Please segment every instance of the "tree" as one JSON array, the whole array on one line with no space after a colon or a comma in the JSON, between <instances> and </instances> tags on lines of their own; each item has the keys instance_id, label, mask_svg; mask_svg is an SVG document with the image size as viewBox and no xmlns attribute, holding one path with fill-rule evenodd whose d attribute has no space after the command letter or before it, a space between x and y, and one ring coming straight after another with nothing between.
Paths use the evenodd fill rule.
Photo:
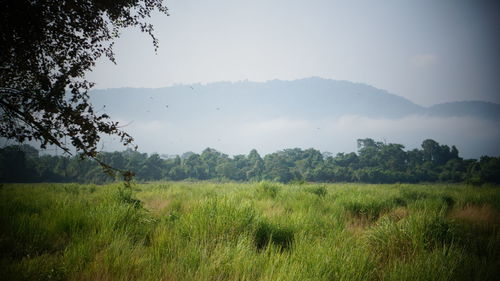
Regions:
<instances>
[{"instance_id":1,"label":"tree","mask_svg":"<svg viewBox=\"0 0 500 281\"><path fill-rule=\"evenodd\" d=\"M200 159L200 155L198 154L192 153L194 154L191 154L185 159L183 163L186 168L187 174L190 178L203 180L208 178L207 177L207 173L206 175L207 168L205 163Z\"/></svg>"},{"instance_id":2,"label":"tree","mask_svg":"<svg viewBox=\"0 0 500 281\"><path fill-rule=\"evenodd\" d=\"M389 169L395 171L402 171L406 170L407 164L407 154L404 150L404 146L400 144L395 144L392 143L388 144L382 144L379 154L380 163L385 169Z\"/></svg>"},{"instance_id":3,"label":"tree","mask_svg":"<svg viewBox=\"0 0 500 281\"><path fill-rule=\"evenodd\" d=\"M264 178L269 180L282 182L286 183L293 180L294 176L291 170L293 166L293 160L291 160L291 156L297 151L293 149L288 149L275 153L269 154L264 157L264 170L265 168Z\"/></svg>"},{"instance_id":4,"label":"tree","mask_svg":"<svg viewBox=\"0 0 500 281\"><path fill-rule=\"evenodd\" d=\"M262 178L262 174L264 170L264 162L263 160L257 151L258 150L252 149L249 154L247 158L248 160L249 168L246 172L246 176L247 180L259 180Z\"/></svg>"},{"instance_id":5,"label":"tree","mask_svg":"<svg viewBox=\"0 0 500 281\"><path fill-rule=\"evenodd\" d=\"M207 169L206 173L208 178L215 178L217 174L216 172L216 168L221 158L225 156L224 155L214 149L210 148L207 148L201 153L200 157L201 161L203 161L206 165Z\"/></svg>"},{"instance_id":6,"label":"tree","mask_svg":"<svg viewBox=\"0 0 500 281\"><path fill-rule=\"evenodd\" d=\"M370 138L364 139L358 139L357 141L358 151L359 157L358 157L360 165L363 167L372 167L377 166L380 161L377 158L381 148L383 146L383 142L376 142Z\"/></svg>"},{"instance_id":7,"label":"tree","mask_svg":"<svg viewBox=\"0 0 500 281\"><path fill-rule=\"evenodd\" d=\"M55 145L69 153L71 146L83 155L99 161L96 157L101 134L118 135L124 145L132 144L133 138L121 129L117 122L113 122L107 114L98 114L89 102L88 91L94 84L85 80L85 73L93 68L97 59L103 56L114 62L113 41L119 37L119 30L128 27L139 27L141 31L150 35L156 50L158 42L153 33L153 26L146 21L154 10L167 14L167 9L160 0L26 0L0 0L0 105L0 136L22 142L29 140L40 141L42 149L49 145ZM69 143L61 140L68 136Z\"/></svg>"},{"instance_id":8,"label":"tree","mask_svg":"<svg viewBox=\"0 0 500 281\"><path fill-rule=\"evenodd\" d=\"M302 159L295 161L295 165L296 169L295 170L302 175L303 179L310 181L314 180L314 174L313 170L317 167L321 166L323 163L323 157L320 151L311 148L301 152Z\"/></svg>"},{"instance_id":9,"label":"tree","mask_svg":"<svg viewBox=\"0 0 500 281\"><path fill-rule=\"evenodd\" d=\"M435 141L431 139L423 140L422 147L423 151L424 161L429 162L435 165L444 165L449 160L454 159L458 159L458 150L454 145L450 150L450 147L446 145L440 145Z\"/></svg>"},{"instance_id":10,"label":"tree","mask_svg":"<svg viewBox=\"0 0 500 281\"><path fill-rule=\"evenodd\" d=\"M240 171L236 165L235 161L231 159L226 157L223 162L221 161L216 168L217 169L217 173L223 178L231 180L239 180L239 173Z\"/></svg>"},{"instance_id":11,"label":"tree","mask_svg":"<svg viewBox=\"0 0 500 281\"><path fill-rule=\"evenodd\" d=\"M10 147L0 148L0 182L10 182L29 181L33 181L35 178L36 171L29 168L27 162L27 158L24 151L18 146L8 146Z\"/></svg>"},{"instance_id":12,"label":"tree","mask_svg":"<svg viewBox=\"0 0 500 281\"><path fill-rule=\"evenodd\" d=\"M164 162L160 157L157 153L150 155L144 162L144 163L138 172L142 179L145 180L159 180L161 179L162 169L165 167Z\"/></svg>"}]
</instances>

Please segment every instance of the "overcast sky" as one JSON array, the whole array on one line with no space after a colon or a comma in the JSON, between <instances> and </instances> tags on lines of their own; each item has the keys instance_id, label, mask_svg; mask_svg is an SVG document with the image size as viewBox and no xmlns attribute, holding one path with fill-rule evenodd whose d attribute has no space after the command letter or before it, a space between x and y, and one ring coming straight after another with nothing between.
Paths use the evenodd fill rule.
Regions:
<instances>
[{"instance_id":1,"label":"overcast sky","mask_svg":"<svg viewBox=\"0 0 500 281\"><path fill-rule=\"evenodd\" d=\"M222 81L244 81L293 80L315 76L324 78L364 83L406 98L417 104L425 106L451 101L480 100L500 103L500 27L500 1L472 0L368 0L364 1L352 0L340 1L328 0L255 0L251 1L229 0L170 0L166 2L171 16L157 14L151 19L161 46L156 54L151 39L137 30L125 30L115 45L117 65L102 59L87 79L97 83L96 88L144 87L157 88L178 84L207 83ZM130 124L125 129L135 137L140 151L179 154L190 150L198 152L208 146L229 154L248 153L252 147L263 153L294 147L307 148L311 147L330 152L347 152L356 150L356 139L365 137L405 144L409 149L418 147L424 139L431 138L448 145L456 145L464 157L478 157L483 154L500 156L500 129L496 122L471 117L447 118L412 116L396 119L370 118L351 116L321 120L279 118L236 123L236 116L227 116L225 123L213 123L200 119L187 124L160 121L162 115L154 116L150 108L136 108L137 112L145 111L143 122L126 115L110 115L117 120L123 120L122 124ZM120 149L110 143L106 143L105 150ZM170 110L180 101L172 100Z\"/></svg>"},{"instance_id":2,"label":"overcast sky","mask_svg":"<svg viewBox=\"0 0 500 281\"><path fill-rule=\"evenodd\" d=\"M383 1L261 0L248 1L230 0L169 0L170 17L157 13L152 19L156 35L160 41L160 48L156 55L150 38L136 30L125 30L116 45L117 66L102 59L88 78L97 83L96 88L135 87L161 87L182 83L250 80L263 81L276 79L289 80L314 76L369 84L407 98L416 103L425 106L442 102L464 100L482 100L500 103L500 80L496 78L500 72L500 11L494 1L470 1L454 0L426 1L387 0Z\"/></svg>"}]
</instances>

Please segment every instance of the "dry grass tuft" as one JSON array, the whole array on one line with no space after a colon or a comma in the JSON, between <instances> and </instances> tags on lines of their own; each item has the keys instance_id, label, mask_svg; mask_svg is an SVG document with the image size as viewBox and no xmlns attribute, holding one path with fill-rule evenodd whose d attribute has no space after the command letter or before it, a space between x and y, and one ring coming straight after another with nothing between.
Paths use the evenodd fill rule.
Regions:
<instances>
[{"instance_id":1,"label":"dry grass tuft","mask_svg":"<svg viewBox=\"0 0 500 281\"><path fill-rule=\"evenodd\" d=\"M374 221L364 216L349 216L349 218L346 226L349 231L354 235L360 235L369 227L374 224Z\"/></svg>"},{"instance_id":2,"label":"dry grass tuft","mask_svg":"<svg viewBox=\"0 0 500 281\"><path fill-rule=\"evenodd\" d=\"M284 215L287 213L285 209L281 206L275 205L270 208L264 210L264 212L267 216L271 218L274 217L279 217Z\"/></svg>"},{"instance_id":3,"label":"dry grass tuft","mask_svg":"<svg viewBox=\"0 0 500 281\"><path fill-rule=\"evenodd\" d=\"M496 211L489 203L484 205L467 205L461 208L455 208L448 214L448 218L461 220L473 223L477 223L493 225L500 225L500 212Z\"/></svg>"},{"instance_id":4,"label":"dry grass tuft","mask_svg":"<svg viewBox=\"0 0 500 281\"><path fill-rule=\"evenodd\" d=\"M408 212L407 208L403 207L398 207L386 214L386 216L390 218L391 220L398 221L408 216Z\"/></svg>"},{"instance_id":5,"label":"dry grass tuft","mask_svg":"<svg viewBox=\"0 0 500 281\"><path fill-rule=\"evenodd\" d=\"M158 214L162 213L163 210L170 204L171 200L172 199L162 198L153 198L149 200L143 200L144 206L145 208L153 213Z\"/></svg>"},{"instance_id":6,"label":"dry grass tuft","mask_svg":"<svg viewBox=\"0 0 500 281\"><path fill-rule=\"evenodd\" d=\"M379 220L373 220L366 216L359 216L349 215L348 218L347 229L356 236L364 232L368 228L372 226L381 219L386 217L393 221L398 221L408 216L408 212L407 208L403 207L398 207L380 216Z\"/></svg>"}]
</instances>

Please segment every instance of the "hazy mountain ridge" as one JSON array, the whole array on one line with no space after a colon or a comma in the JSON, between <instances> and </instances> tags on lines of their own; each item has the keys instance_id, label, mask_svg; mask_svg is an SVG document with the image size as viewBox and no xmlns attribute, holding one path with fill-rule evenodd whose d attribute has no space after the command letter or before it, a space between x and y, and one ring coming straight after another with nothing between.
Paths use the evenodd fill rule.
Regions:
<instances>
[{"instance_id":1,"label":"hazy mountain ridge","mask_svg":"<svg viewBox=\"0 0 500 281\"><path fill-rule=\"evenodd\" d=\"M99 108L105 106L102 110L116 117L134 120L166 119L172 122L184 122L201 118L205 120L221 121L229 117L245 120L262 120L272 118L298 118L319 119L352 115L374 118L398 118L414 115L445 117L468 116L490 119L500 119L500 104L481 101L463 101L438 104L428 107L418 105L405 98L365 84L317 78L313 77L304 79L289 81L274 80L265 82L221 82L206 84L177 85L169 87L153 89L143 88L128 88L93 90L90 94L92 102Z\"/></svg>"},{"instance_id":2,"label":"hazy mountain ridge","mask_svg":"<svg viewBox=\"0 0 500 281\"><path fill-rule=\"evenodd\" d=\"M488 102L482 101L459 101L455 102L451 102L434 105L426 109L426 114L434 116L441 116L445 117L450 116L471 116L490 119L500 119L500 105L495 103Z\"/></svg>"}]
</instances>

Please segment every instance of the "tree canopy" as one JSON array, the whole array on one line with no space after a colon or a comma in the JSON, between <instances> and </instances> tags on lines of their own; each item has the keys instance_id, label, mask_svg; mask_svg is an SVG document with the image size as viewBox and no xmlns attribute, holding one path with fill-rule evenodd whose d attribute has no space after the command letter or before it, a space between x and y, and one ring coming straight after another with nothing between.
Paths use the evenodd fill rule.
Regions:
<instances>
[{"instance_id":1,"label":"tree canopy","mask_svg":"<svg viewBox=\"0 0 500 281\"><path fill-rule=\"evenodd\" d=\"M72 146L82 155L95 158L98 152L98 145L101 134L118 135L124 145L132 144L133 138L121 129L118 123L111 120L108 115L99 113L89 101L88 91L94 84L86 80L84 75L94 67L97 59L105 56L114 63L113 43L122 28L137 27L152 38L154 48L158 48L158 41L153 34L153 27L147 20L155 10L167 14L167 9L160 0L0 0L0 136L20 142L29 141L38 141L43 149L48 145L55 145L69 153Z\"/></svg>"},{"instance_id":2,"label":"tree canopy","mask_svg":"<svg viewBox=\"0 0 500 281\"><path fill-rule=\"evenodd\" d=\"M400 144L376 142L371 139L361 139L359 143L370 144L361 146L356 153L339 153L335 156L311 148L305 150L298 148L281 150L261 157L255 149L247 155L236 155L232 157L210 148L205 149L201 154L190 152L181 156L169 157L129 150L121 152L104 152L98 156L105 162L118 168L134 171L136 181L170 180L211 180L256 181L263 180L285 182L351 182L384 183L406 182L410 183L425 182L466 182L474 184L493 183L500 184L500 157L483 156L478 160L464 160L458 156L458 149L429 140L423 142L422 149L404 150L404 146ZM51 182L87 182L102 183L116 180L99 172L99 167L95 162L87 160L82 161L75 157L41 155L31 147L24 145L0 149L0 182L46 181ZM438 155L444 155L437 161L426 156L428 143L435 143L434 147Z\"/></svg>"}]
</instances>

